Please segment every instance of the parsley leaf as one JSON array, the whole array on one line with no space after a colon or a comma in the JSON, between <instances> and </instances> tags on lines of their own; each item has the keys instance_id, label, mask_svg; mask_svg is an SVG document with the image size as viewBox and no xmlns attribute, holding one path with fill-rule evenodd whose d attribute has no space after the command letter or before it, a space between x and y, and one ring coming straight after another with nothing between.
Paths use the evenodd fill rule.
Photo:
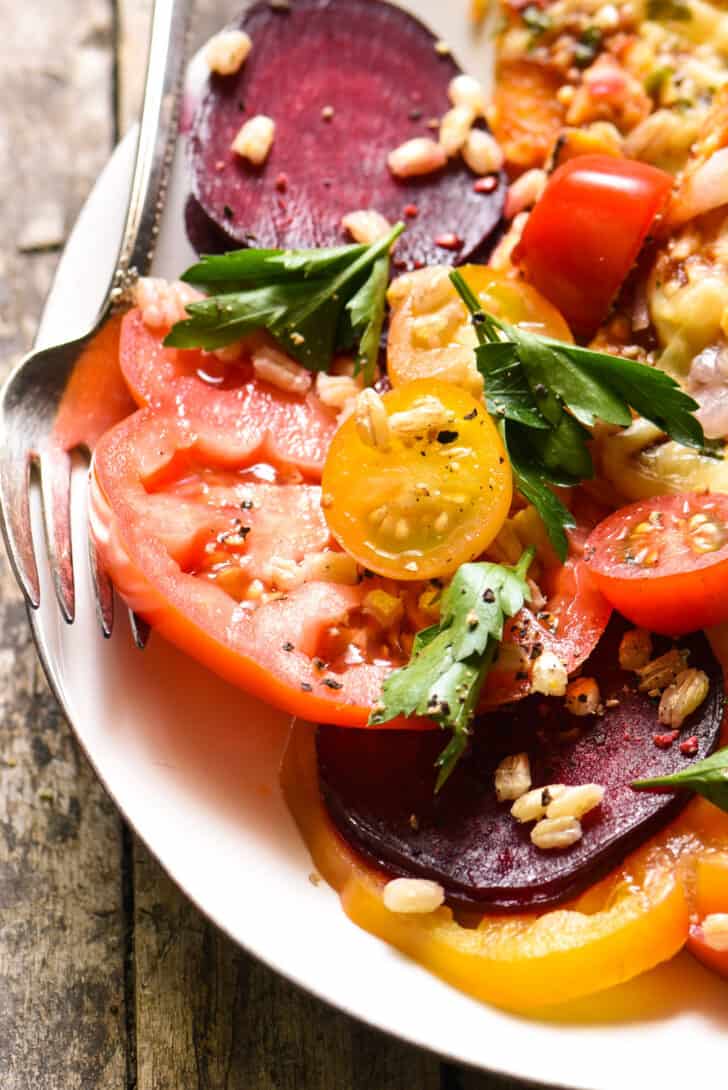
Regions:
<instances>
[{"instance_id":1,"label":"parsley leaf","mask_svg":"<svg viewBox=\"0 0 728 1090\"><path fill-rule=\"evenodd\" d=\"M631 786L637 789L672 788L690 790L702 796L722 810L728 812L728 746L706 758L672 775L635 781Z\"/></svg>"},{"instance_id":2,"label":"parsley leaf","mask_svg":"<svg viewBox=\"0 0 728 1090\"><path fill-rule=\"evenodd\" d=\"M208 287L221 283L253 287L262 280L268 282L289 280L291 273L299 273L305 278L318 278L339 270L366 251L366 245L352 245L339 247L296 251L272 249L257 249L245 248L220 255L203 255L200 261L186 270L180 279L194 285Z\"/></svg>"},{"instance_id":3,"label":"parsley leaf","mask_svg":"<svg viewBox=\"0 0 728 1090\"><path fill-rule=\"evenodd\" d=\"M483 312L479 301L457 270L450 278L470 311L479 341L476 351L477 366L484 378L487 408L499 421L519 489L540 514L559 557L565 559L567 548L566 529L575 523L549 486L572 486L594 475L588 444L591 437L589 430L598 420L624 427L632 422L631 408L661 428L677 442L707 452L702 427L693 412L698 406L667 373L647 365L535 334Z\"/></svg>"},{"instance_id":4,"label":"parsley leaf","mask_svg":"<svg viewBox=\"0 0 728 1090\"><path fill-rule=\"evenodd\" d=\"M312 370L326 370L337 351L357 345L357 357L368 381L372 381L384 315L390 248L405 226L397 223L386 237L370 245L296 251L268 250L242 250L223 255L206 257L186 271L183 280L220 292L186 307L188 318L174 325L164 342L169 347L215 349L231 343L255 329L266 329L296 361Z\"/></svg>"},{"instance_id":5,"label":"parsley leaf","mask_svg":"<svg viewBox=\"0 0 728 1090\"><path fill-rule=\"evenodd\" d=\"M410 662L390 675L383 684L381 700L372 712L368 723L378 725L399 716L422 715L434 719L442 728L453 731L453 737L436 762L439 772L435 790L440 791L466 748L481 688L503 633L504 621L518 612L530 594L525 579L534 551L528 549L515 568L483 562L462 564L442 596L440 623L418 633L414 643Z\"/></svg>"},{"instance_id":6,"label":"parsley leaf","mask_svg":"<svg viewBox=\"0 0 728 1090\"><path fill-rule=\"evenodd\" d=\"M346 305L353 334L358 341L357 368L362 371L365 384L370 385L374 380L381 333L385 315L386 292L389 276L389 255L385 254L375 262L368 278Z\"/></svg>"}]
</instances>

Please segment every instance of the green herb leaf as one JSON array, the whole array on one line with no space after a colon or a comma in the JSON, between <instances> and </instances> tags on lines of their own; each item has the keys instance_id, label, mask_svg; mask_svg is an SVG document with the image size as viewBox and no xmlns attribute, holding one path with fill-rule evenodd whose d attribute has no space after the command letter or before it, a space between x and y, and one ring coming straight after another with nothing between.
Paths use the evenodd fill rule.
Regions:
<instances>
[{"instance_id":1,"label":"green herb leaf","mask_svg":"<svg viewBox=\"0 0 728 1090\"><path fill-rule=\"evenodd\" d=\"M203 255L200 261L185 271L181 278L185 282L198 285L212 285L220 282L254 286L262 280L268 282L289 280L292 273L299 273L306 278L318 278L339 270L366 251L366 245L352 245L340 247L305 250L257 249L246 248L219 255Z\"/></svg>"},{"instance_id":2,"label":"green herb leaf","mask_svg":"<svg viewBox=\"0 0 728 1090\"><path fill-rule=\"evenodd\" d=\"M453 731L453 738L438 759L437 792L441 789L465 749L481 688L502 635L505 618L519 612L529 595L525 577L534 553L528 549L515 569L484 562L461 565L442 598L440 623L418 633L409 663L391 674L383 684L381 703L371 714L369 724L377 725L399 716L422 715L434 719L442 728Z\"/></svg>"},{"instance_id":3,"label":"green herb leaf","mask_svg":"<svg viewBox=\"0 0 728 1090\"><path fill-rule=\"evenodd\" d=\"M494 416L515 420L532 428L549 429L549 424L539 411L522 368L518 366L518 350L515 344L499 341L486 343L476 348L477 366L484 378L487 409Z\"/></svg>"},{"instance_id":4,"label":"green herb leaf","mask_svg":"<svg viewBox=\"0 0 728 1090\"><path fill-rule=\"evenodd\" d=\"M699 405L664 371L637 361L609 355L574 345L561 346L561 352L595 378L609 384L614 392L643 417L654 423L679 443L701 450L706 446L702 427L694 414Z\"/></svg>"},{"instance_id":5,"label":"green herb leaf","mask_svg":"<svg viewBox=\"0 0 728 1090\"><path fill-rule=\"evenodd\" d=\"M535 506L547 528L551 542L563 561L567 548L566 529L574 524L571 516L551 490L550 485L572 486L594 475L588 444L591 428L598 420L627 427L632 421L631 408L661 428L676 441L707 453L702 427L693 413L697 405L670 376L654 367L540 336L485 313L460 273L454 271L450 277L472 315L479 344L476 350L477 363L485 382L486 403L491 414L504 425L501 430L509 453L520 492Z\"/></svg>"},{"instance_id":6,"label":"green herb leaf","mask_svg":"<svg viewBox=\"0 0 728 1090\"><path fill-rule=\"evenodd\" d=\"M634 781L632 786L637 789L672 788L691 791L702 796L722 810L728 812L728 747L724 747L703 760L695 763L681 771L672 775Z\"/></svg>"},{"instance_id":7,"label":"green herb leaf","mask_svg":"<svg viewBox=\"0 0 728 1090\"><path fill-rule=\"evenodd\" d=\"M538 466L536 458L528 442L529 437L527 432L521 432L516 423L508 422L503 425L501 430L514 474L516 487L528 502L534 506L543 522L552 545L561 561L565 561L568 551L568 542L566 530L574 527L576 523L572 514L553 492L548 484L567 484L566 480L549 481L543 468Z\"/></svg>"},{"instance_id":8,"label":"green herb leaf","mask_svg":"<svg viewBox=\"0 0 728 1090\"><path fill-rule=\"evenodd\" d=\"M357 367L363 374L365 384L370 385L374 380L377 359L379 351L381 334L385 313L386 291L389 279L390 259L386 253L375 262L368 278L346 305L354 338L358 340Z\"/></svg>"},{"instance_id":9,"label":"green herb leaf","mask_svg":"<svg viewBox=\"0 0 728 1090\"><path fill-rule=\"evenodd\" d=\"M590 26L585 29L576 42L574 48L574 62L577 67L581 68L585 68L592 64L601 48L603 36L601 30L595 26Z\"/></svg>"},{"instance_id":10,"label":"green herb leaf","mask_svg":"<svg viewBox=\"0 0 728 1090\"><path fill-rule=\"evenodd\" d=\"M390 248L405 226L398 223L384 238L371 245L296 251L264 250L242 250L219 256L205 257L183 275L189 283L224 286L224 292L186 307L189 317L173 326L164 343L169 347L215 349L231 343L255 329L266 329L296 361L314 371L327 369L342 343L358 345L357 355L368 381L372 380L384 314Z\"/></svg>"}]
</instances>

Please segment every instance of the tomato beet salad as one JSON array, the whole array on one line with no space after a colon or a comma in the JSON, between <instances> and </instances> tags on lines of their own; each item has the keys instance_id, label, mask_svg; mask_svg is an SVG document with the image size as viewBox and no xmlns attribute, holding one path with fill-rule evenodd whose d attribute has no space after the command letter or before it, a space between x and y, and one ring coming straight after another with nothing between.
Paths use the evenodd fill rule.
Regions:
<instances>
[{"instance_id":1,"label":"tomato beet salad","mask_svg":"<svg viewBox=\"0 0 728 1090\"><path fill-rule=\"evenodd\" d=\"M112 422L94 448L89 517L97 557L123 599L154 631L226 679L295 718L281 774L282 789L319 872L337 891L350 918L466 992L516 1011L548 1006L622 983L687 948L712 970L728 975L728 738L724 724L724 674L728 652L728 418L728 190L724 183L728 101L717 83L677 115L666 89L692 45L686 40L670 54L660 14L631 4L600 9L504 4L493 90L485 91L486 70L464 74L447 45L401 8L378 0L295 0L251 5L206 44L207 82L185 135L190 194L182 224L201 257L176 280L140 279L125 314L94 348L114 374Z\"/></svg>"}]
</instances>

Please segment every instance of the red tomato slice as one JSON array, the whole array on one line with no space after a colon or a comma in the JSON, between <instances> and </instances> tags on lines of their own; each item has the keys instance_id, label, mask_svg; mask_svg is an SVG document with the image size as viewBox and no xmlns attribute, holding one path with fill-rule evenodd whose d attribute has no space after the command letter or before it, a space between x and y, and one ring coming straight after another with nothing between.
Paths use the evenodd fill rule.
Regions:
<instances>
[{"instance_id":1,"label":"red tomato slice","mask_svg":"<svg viewBox=\"0 0 728 1090\"><path fill-rule=\"evenodd\" d=\"M235 428L241 436L249 419L253 421L253 432L257 443L261 422L266 421L266 458L276 464L294 465L310 479L320 479L327 450L336 427L336 414L312 393L303 398L276 389L254 378L249 360L227 364L196 350L165 349L163 342L165 331L153 331L145 325L139 309L132 309L124 318L121 331L120 358L122 373L138 406L184 413L193 416L201 412L214 412L223 429Z\"/></svg>"},{"instance_id":2,"label":"red tomato slice","mask_svg":"<svg viewBox=\"0 0 728 1090\"><path fill-rule=\"evenodd\" d=\"M365 726L371 706L379 698L383 678L408 655L361 610L367 592L379 585L375 579L352 585L314 580L278 593L268 567L272 563L294 565L323 550L337 551L322 515L318 485L291 482L283 472L257 460L266 443L267 421L258 420L259 444L252 443L249 420L242 445L235 434L220 433L215 413L190 420L142 409L105 434L95 450L91 489L91 531L103 566L128 604L173 643L228 680L295 715L342 725ZM413 728L432 725L412 719L403 725ZM421 593L424 585L412 585L413 596Z\"/></svg>"},{"instance_id":3,"label":"red tomato slice","mask_svg":"<svg viewBox=\"0 0 728 1090\"><path fill-rule=\"evenodd\" d=\"M728 495L687 493L655 497L635 503L619 510L601 522L589 537L585 555L589 568L602 592L615 608L636 624L659 633L678 635L728 620Z\"/></svg>"},{"instance_id":4,"label":"red tomato slice","mask_svg":"<svg viewBox=\"0 0 728 1090\"><path fill-rule=\"evenodd\" d=\"M133 412L135 407L121 374L119 366L119 352L121 316L112 316L102 327L85 348L77 361L63 394L53 428L53 440L66 452L80 445L92 450L98 439L108 428Z\"/></svg>"},{"instance_id":5,"label":"red tomato slice","mask_svg":"<svg viewBox=\"0 0 728 1090\"><path fill-rule=\"evenodd\" d=\"M544 650L552 651L571 673L583 663L597 644L609 621L611 607L599 590L581 558L578 537L572 540L571 554L564 565L556 565L544 573L540 586L547 599L539 611L527 606L506 625L504 640L497 662L488 675L484 690L484 701L489 705L497 705L527 696L530 690L529 664Z\"/></svg>"},{"instance_id":6,"label":"red tomato slice","mask_svg":"<svg viewBox=\"0 0 728 1090\"><path fill-rule=\"evenodd\" d=\"M531 213L513 257L527 277L562 313L573 330L584 337L592 334L606 315L613 300L635 261L655 218L665 205L673 184L673 178L663 171L641 162L604 155L584 155L566 162L553 173L543 195Z\"/></svg>"}]
</instances>

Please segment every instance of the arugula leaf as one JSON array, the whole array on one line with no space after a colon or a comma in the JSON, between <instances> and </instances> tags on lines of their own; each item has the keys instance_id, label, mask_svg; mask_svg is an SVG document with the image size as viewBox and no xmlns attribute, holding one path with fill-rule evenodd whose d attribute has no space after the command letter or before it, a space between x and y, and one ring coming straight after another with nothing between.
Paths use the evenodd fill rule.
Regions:
<instances>
[{"instance_id":1,"label":"arugula leaf","mask_svg":"<svg viewBox=\"0 0 728 1090\"><path fill-rule=\"evenodd\" d=\"M676 441L708 453L701 425L693 413L697 405L668 374L644 364L540 336L484 312L478 299L457 270L450 278L470 311L479 342L476 352L477 365L484 378L487 408L503 425L501 429L515 474L517 487L541 515L558 556L564 560L568 546L565 530L575 523L548 485L571 486L594 475L588 443L591 437L589 429L599 420L625 427L632 422L631 408L661 428Z\"/></svg>"},{"instance_id":2,"label":"arugula leaf","mask_svg":"<svg viewBox=\"0 0 728 1090\"><path fill-rule=\"evenodd\" d=\"M631 786L637 789L670 788L690 790L702 796L722 810L728 812L728 747L724 747L705 759L695 763L681 771L672 775L634 781Z\"/></svg>"},{"instance_id":3,"label":"arugula leaf","mask_svg":"<svg viewBox=\"0 0 728 1090\"><path fill-rule=\"evenodd\" d=\"M519 611L530 594L525 578L535 550L528 549L515 568L483 562L462 564L442 597L440 622L417 634L409 663L391 674L383 684L381 702L372 712L368 723L378 725L399 716L422 715L434 719L442 728L453 731L453 737L436 762L439 771L435 791L441 790L466 747L481 688L503 633L504 621Z\"/></svg>"},{"instance_id":4,"label":"arugula leaf","mask_svg":"<svg viewBox=\"0 0 728 1090\"><path fill-rule=\"evenodd\" d=\"M266 329L296 361L313 370L326 370L337 350L358 344L357 355L370 382L373 374L384 312L390 248L405 226L397 223L386 237L370 245L296 251L264 250L240 250L225 255L205 257L183 275L188 282L207 285L221 284L227 290L186 307L189 318L175 324L163 343L169 347L215 349L228 345L254 329Z\"/></svg>"}]
</instances>

